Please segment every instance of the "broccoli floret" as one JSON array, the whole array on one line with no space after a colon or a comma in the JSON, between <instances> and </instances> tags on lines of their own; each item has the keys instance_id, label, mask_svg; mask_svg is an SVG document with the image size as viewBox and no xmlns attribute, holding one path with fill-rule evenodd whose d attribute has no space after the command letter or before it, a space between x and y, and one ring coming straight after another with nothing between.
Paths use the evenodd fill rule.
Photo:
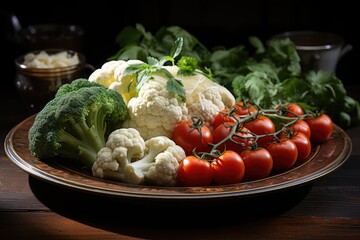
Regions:
<instances>
[{"instance_id":1,"label":"broccoli floret","mask_svg":"<svg viewBox=\"0 0 360 240\"><path fill-rule=\"evenodd\" d=\"M102 86L100 84L95 82L91 82L86 79L82 78L78 79L77 79L71 82L71 84L65 84L59 88L57 92L56 93L55 98L59 97L67 93L76 91L81 88L98 86Z\"/></svg>"},{"instance_id":2,"label":"broccoli floret","mask_svg":"<svg viewBox=\"0 0 360 240\"><path fill-rule=\"evenodd\" d=\"M79 79L69 84L63 85L59 90L57 95L38 113L32 126L29 131L29 148L33 156L41 158L46 158L63 157L81 161L84 166L90 169L95 161L97 153L100 149L104 147L108 134L120 126L123 120L125 120L128 116L127 108L120 94L114 91L95 83L88 84L89 82L85 79Z\"/></svg>"}]
</instances>

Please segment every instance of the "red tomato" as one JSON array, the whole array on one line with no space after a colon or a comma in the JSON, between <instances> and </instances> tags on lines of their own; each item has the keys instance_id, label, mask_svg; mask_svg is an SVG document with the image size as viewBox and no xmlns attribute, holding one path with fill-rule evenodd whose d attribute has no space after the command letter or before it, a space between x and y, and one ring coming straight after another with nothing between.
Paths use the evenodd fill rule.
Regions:
<instances>
[{"instance_id":1,"label":"red tomato","mask_svg":"<svg viewBox=\"0 0 360 240\"><path fill-rule=\"evenodd\" d=\"M182 186L207 186L211 184L212 180L212 170L211 163L205 160L203 160L194 156L188 156L180 162L178 170L178 184Z\"/></svg>"},{"instance_id":2,"label":"red tomato","mask_svg":"<svg viewBox=\"0 0 360 240\"><path fill-rule=\"evenodd\" d=\"M262 148L257 148L259 149L251 150L246 150L240 153L245 165L245 172L244 179L249 181L261 179L266 177L270 175L273 166L273 162L271 154L266 149Z\"/></svg>"},{"instance_id":3,"label":"red tomato","mask_svg":"<svg viewBox=\"0 0 360 240\"><path fill-rule=\"evenodd\" d=\"M251 137L252 135L248 133L245 132L249 131L244 127L239 129L239 130L234 133L238 135L239 136L233 136L232 139L239 144L234 143L230 140L227 141L223 144L219 146L218 150L223 151L226 149L228 150L232 150L238 153L239 153L248 148L249 148L254 139L250 138L245 139L247 138L245 137ZM231 127L235 124L231 122L226 122L228 123L222 124L216 128L213 132L213 140L215 144L219 143L221 141L229 135L231 131Z\"/></svg>"},{"instance_id":4,"label":"red tomato","mask_svg":"<svg viewBox=\"0 0 360 240\"><path fill-rule=\"evenodd\" d=\"M298 163L304 162L310 154L311 152L311 144L310 140L306 135L301 132L298 132L290 138L288 139L297 145L296 146L298 151L298 155L297 162Z\"/></svg>"},{"instance_id":5,"label":"red tomato","mask_svg":"<svg viewBox=\"0 0 360 240\"><path fill-rule=\"evenodd\" d=\"M258 135L269 134L271 134L275 132L275 126L271 119L265 116L259 115L255 120L248 122L247 122L243 125L250 131ZM266 147L266 145L273 140L273 136L265 136L267 137L262 137L258 138L257 143L259 147Z\"/></svg>"},{"instance_id":6,"label":"red tomato","mask_svg":"<svg viewBox=\"0 0 360 240\"><path fill-rule=\"evenodd\" d=\"M176 126L172 136L172 140L178 145L183 148L187 156L191 156L193 151L196 147L196 152L209 152L212 148L207 144L213 142L213 136L211 131L206 125L200 124L199 128L201 129L201 134L198 128L194 126L194 122L191 120L186 121L182 121Z\"/></svg>"},{"instance_id":7,"label":"red tomato","mask_svg":"<svg viewBox=\"0 0 360 240\"><path fill-rule=\"evenodd\" d=\"M324 113L319 116L313 117L311 116L306 118L306 122L307 122L311 130L311 135L310 139L312 143L319 144L326 142L331 136L333 132L333 123L331 119L327 114Z\"/></svg>"},{"instance_id":8,"label":"red tomato","mask_svg":"<svg viewBox=\"0 0 360 240\"><path fill-rule=\"evenodd\" d=\"M227 150L220 156L212 161L211 166L212 166L213 180L216 184L220 185L225 184L230 184L237 183L241 182L244 176L245 170L245 166L243 160L239 154L231 150Z\"/></svg>"},{"instance_id":9,"label":"red tomato","mask_svg":"<svg viewBox=\"0 0 360 240\"><path fill-rule=\"evenodd\" d=\"M247 103L246 106L245 106L243 101L239 101L233 106L237 109L236 114L240 115L248 115L256 113L258 111L256 107L250 103Z\"/></svg>"},{"instance_id":10,"label":"red tomato","mask_svg":"<svg viewBox=\"0 0 360 240\"><path fill-rule=\"evenodd\" d=\"M310 140L311 135L311 131L310 127L306 121L299 119L293 126L295 134L296 132L300 132L304 133Z\"/></svg>"},{"instance_id":11,"label":"red tomato","mask_svg":"<svg viewBox=\"0 0 360 240\"><path fill-rule=\"evenodd\" d=\"M216 114L214 120L213 125L212 123L213 129L215 129L222 124L226 122L233 122L233 124L236 120L234 118L239 116L236 116L234 112L232 116L230 116L227 114L227 110L222 110L222 111Z\"/></svg>"},{"instance_id":12,"label":"red tomato","mask_svg":"<svg viewBox=\"0 0 360 240\"><path fill-rule=\"evenodd\" d=\"M287 139L279 142L275 142L268 145L266 149L269 151L272 157L273 161L273 170L277 172L282 172L286 171L290 169L295 165L298 155L298 151L296 145L291 141Z\"/></svg>"},{"instance_id":13,"label":"red tomato","mask_svg":"<svg viewBox=\"0 0 360 240\"><path fill-rule=\"evenodd\" d=\"M301 106L295 103L287 103L284 107L286 108L288 112L285 115L289 117L296 117L301 116L305 113L304 112ZM279 106L275 109L279 109L282 107L280 106Z\"/></svg>"}]
</instances>

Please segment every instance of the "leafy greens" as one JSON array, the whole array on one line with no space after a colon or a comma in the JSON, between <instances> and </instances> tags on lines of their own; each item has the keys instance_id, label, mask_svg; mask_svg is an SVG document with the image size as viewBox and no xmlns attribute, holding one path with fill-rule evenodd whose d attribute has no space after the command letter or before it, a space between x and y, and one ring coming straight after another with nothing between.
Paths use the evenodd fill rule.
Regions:
<instances>
[{"instance_id":1,"label":"leafy greens","mask_svg":"<svg viewBox=\"0 0 360 240\"><path fill-rule=\"evenodd\" d=\"M289 39L278 39L270 40L265 46L259 38L253 36L249 38L249 42L253 48L251 52L242 45L230 48L218 47L208 50L195 36L178 26L162 27L154 34L147 32L140 23L134 27L130 26L124 28L117 37L116 41L119 45L120 49L115 55L110 57L109 60L119 60L138 59L148 63L151 67L141 68L140 72L155 69L162 71L161 66L170 60L180 68L179 74L190 75L196 72L203 74L229 89L239 101L248 98L263 108L271 108L283 103L295 102L301 105L306 111L323 111L330 115L335 123L343 127L347 127L360 123L360 105L358 101L348 96L341 80L333 73L322 71L301 72L300 58L296 51L295 46ZM169 89L181 96L181 82L177 82L175 78L168 76L170 80L168 84ZM183 38L182 47L174 47L178 38ZM171 58L166 55L171 48Z\"/></svg>"}]
</instances>

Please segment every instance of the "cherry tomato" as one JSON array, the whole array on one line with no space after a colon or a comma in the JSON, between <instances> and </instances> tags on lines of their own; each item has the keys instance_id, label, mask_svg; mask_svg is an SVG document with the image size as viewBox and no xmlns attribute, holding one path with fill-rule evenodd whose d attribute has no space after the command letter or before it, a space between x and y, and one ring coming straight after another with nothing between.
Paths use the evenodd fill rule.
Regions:
<instances>
[{"instance_id":1,"label":"cherry tomato","mask_svg":"<svg viewBox=\"0 0 360 240\"><path fill-rule=\"evenodd\" d=\"M240 116L244 115L248 115L256 113L258 111L256 107L250 103L247 103L246 106L245 106L243 101L239 101L233 106L237 109L236 114L240 115Z\"/></svg>"},{"instance_id":2,"label":"cherry tomato","mask_svg":"<svg viewBox=\"0 0 360 240\"><path fill-rule=\"evenodd\" d=\"M187 121L183 121L179 122L174 131L172 136L172 140L178 145L183 148L187 156L191 156L193 151L196 147L196 152L207 152L211 150L211 147L207 144L213 142L213 136L211 130L207 126L202 124L202 122L197 122L190 119Z\"/></svg>"},{"instance_id":3,"label":"cherry tomato","mask_svg":"<svg viewBox=\"0 0 360 240\"><path fill-rule=\"evenodd\" d=\"M284 140L284 139L279 142L274 142L267 146L267 148L266 148L270 153L272 157L273 161L273 170L277 172L282 172L286 171L290 169L295 165L298 155L298 151L296 145L291 141L287 139Z\"/></svg>"},{"instance_id":4,"label":"cherry tomato","mask_svg":"<svg viewBox=\"0 0 360 240\"><path fill-rule=\"evenodd\" d=\"M265 116L261 115L254 120L249 122L247 122L243 125L250 131L258 135L269 134L271 134L275 132L275 126L271 119ZM259 147L266 147L270 141L271 142L273 140L273 136L265 136L267 137L262 137L258 138L257 143Z\"/></svg>"},{"instance_id":5,"label":"cherry tomato","mask_svg":"<svg viewBox=\"0 0 360 240\"><path fill-rule=\"evenodd\" d=\"M324 113L319 116L312 117L314 116L307 117L305 121L307 122L311 130L311 135L310 139L312 143L319 144L323 143L330 139L331 136L333 132L333 123L331 119L327 114Z\"/></svg>"},{"instance_id":6,"label":"cherry tomato","mask_svg":"<svg viewBox=\"0 0 360 240\"><path fill-rule=\"evenodd\" d=\"M245 167L244 162L240 155L235 152L230 150L226 150L223 154L214 159L211 164L212 168L213 178L214 183L219 185L226 184L230 184L237 183L241 182L244 176L245 171Z\"/></svg>"},{"instance_id":7,"label":"cherry tomato","mask_svg":"<svg viewBox=\"0 0 360 240\"><path fill-rule=\"evenodd\" d=\"M233 124L236 120L234 119L239 117L237 116L234 112L232 116L230 116L227 114L227 110L222 110L222 111L218 113L215 115L213 125L212 123L213 129L215 129L222 124L226 122L233 122Z\"/></svg>"},{"instance_id":8,"label":"cherry tomato","mask_svg":"<svg viewBox=\"0 0 360 240\"><path fill-rule=\"evenodd\" d=\"M298 151L297 163L301 163L305 161L310 154L311 152L311 144L310 140L305 134L301 132L298 132L290 138L288 139L293 142L296 146Z\"/></svg>"},{"instance_id":9,"label":"cherry tomato","mask_svg":"<svg viewBox=\"0 0 360 240\"><path fill-rule=\"evenodd\" d=\"M227 141L223 144L219 146L218 150L222 151L227 150L232 150L238 153L239 153L246 149L250 147L250 146L253 141L252 135L248 133L245 133L249 131L248 130L244 127L243 127L238 130L234 132L239 136L233 136L232 139L239 144L234 143L230 140ZM228 123L222 124L216 128L213 132L213 140L215 144L218 143L228 136L230 135L231 129L234 124L234 123L230 122L226 122Z\"/></svg>"},{"instance_id":10,"label":"cherry tomato","mask_svg":"<svg viewBox=\"0 0 360 240\"><path fill-rule=\"evenodd\" d=\"M295 103L288 103L283 107L286 108L288 112L285 115L289 117L296 117L300 116L304 114L304 112L301 106ZM279 106L275 109L279 109L282 107L280 106Z\"/></svg>"},{"instance_id":11,"label":"cherry tomato","mask_svg":"<svg viewBox=\"0 0 360 240\"><path fill-rule=\"evenodd\" d=\"M180 162L178 170L178 184L182 186L207 186L211 184L212 180L212 168L211 163L205 160L203 160L194 156L188 156Z\"/></svg>"},{"instance_id":12,"label":"cherry tomato","mask_svg":"<svg viewBox=\"0 0 360 240\"><path fill-rule=\"evenodd\" d=\"M254 150L249 149L242 152L240 154L244 162L245 166L245 172L244 179L248 181L256 180L264 178L269 176L272 170L273 164L273 162L271 154L264 148L258 148Z\"/></svg>"},{"instance_id":13,"label":"cherry tomato","mask_svg":"<svg viewBox=\"0 0 360 240\"><path fill-rule=\"evenodd\" d=\"M311 131L310 127L306 121L299 119L293 126L295 134L296 132L300 132L304 133L310 140L311 135Z\"/></svg>"}]
</instances>

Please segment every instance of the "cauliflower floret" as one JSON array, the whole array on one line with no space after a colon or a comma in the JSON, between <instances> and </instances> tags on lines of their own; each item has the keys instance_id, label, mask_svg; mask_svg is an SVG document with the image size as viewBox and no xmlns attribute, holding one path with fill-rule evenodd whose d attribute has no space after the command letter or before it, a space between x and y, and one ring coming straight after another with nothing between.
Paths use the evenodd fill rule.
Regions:
<instances>
[{"instance_id":1,"label":"cauliflower floret","mask_svg":"<svg viewBox=\"0 0 360 240\"><path fill-rule=\"evenodd\" d=\"M157 155L155 159L156 164L149 169L147 173L146 177L148 181L161 186L175 186L177 182L176 183L178 169L180 161L186 157L184 151L180 146L175 145L171 147L168 147L166 151Z\"/></svg>"},{"instance_id":2,"label":"cauliflower floret","mask_svg":"<svg viewBox=\"0 0 360 240\"><path fill-rule=\"evenodd\" d=\"M133 160L142 158L144 156L145 146L145 142L136 129L128 128L130 129L118 129L114 131L110 134L106 143L106 147L102 148L97 154L97 158L92 167L92 172L93 176L101 178L105 177L110 178L117 180L122 180L124 177L124 172L121 170Z\"/></svg>"},{"instance_id":3,"label":"cauliflower floret","mask_svg":"<svg viewBox=\"0 0 360 240\"><path fill-rule=\"evenodd\" d=\"M142 184L145 182L152 184L163 186L176 186L177 173L180 161L185 158L185 153L183 149L177 145L169 138L162 136L152 138L144 142L139 133L134 129L123 129L114 130L110 135L105 147L98 152L97 159L93 165L92 170L93 176L101 178L107 178L134 184Z\"/></svg>"},{"instance_id":4,"label":"cauliflower floret","mask_svg":"<svg viewBox=\"0 0 360 240\"><path fill-rule=\"evenodd\" d=\"M128 173L132 173L127 176L131 179L144 179L148 182L152 184L163 186L175 186L176 184L178 167L179 167L179 162L186 157L183 149L174 143L175 142L168 138L163 136L159 136L150 139L145 142L146 148L146 153L145 157L140 160L134 162L126 167Z\"/></svg>"},{"instance_id":5,"label":"cauliflower floret","mask_svg":"<svg viewBox=\"0 0 360 240\"><path fill-rule=\"evenodd\" d=\"M115 69L125 63L125 61L121 60L117 61L111 61L104 63L100 69L97 69L90 75L88 80L94 82L96 82L108 88L109 88L111 84L115 81L116 81L114 75Z\"/></svg>"},{"instance_id":6,"label":"cauliflower floret","mask_svg":"<svg viewBox=\"0 0 360 240\"><path fill-rule=\"evenodd\" d=\"M110 89L118 91L123 97L125 103L127 104L130 99L136 95L135 86L136 88L136 75L130 75L124 76L124 72L127 67L134 64L144 64L144 62L137 60L131 60L127 61L121 60L115 61L110 61L104 64L101 68L94 71L89 77L89 81L97 82L101 84Z\"/></svg>"},{"instance_id":7,"label":"cauliflower floret","mask_svg":"<svg viewBox=\"0 0 360 240\"><path fill-rule=\"evenodd\" d=\"M122 127L129 128L127 127L135 128L139 131L142 137L146 140L156 136L162 136L171 137L172 133L178 122L186 119L188 112L186 105L186 103L182 102L166 90L166 78L159 76L154 76L154 79L145 84L140 90L138 96L130 100L128 104L129 118L123 122Z\"/></svg>"}]
</instances>

